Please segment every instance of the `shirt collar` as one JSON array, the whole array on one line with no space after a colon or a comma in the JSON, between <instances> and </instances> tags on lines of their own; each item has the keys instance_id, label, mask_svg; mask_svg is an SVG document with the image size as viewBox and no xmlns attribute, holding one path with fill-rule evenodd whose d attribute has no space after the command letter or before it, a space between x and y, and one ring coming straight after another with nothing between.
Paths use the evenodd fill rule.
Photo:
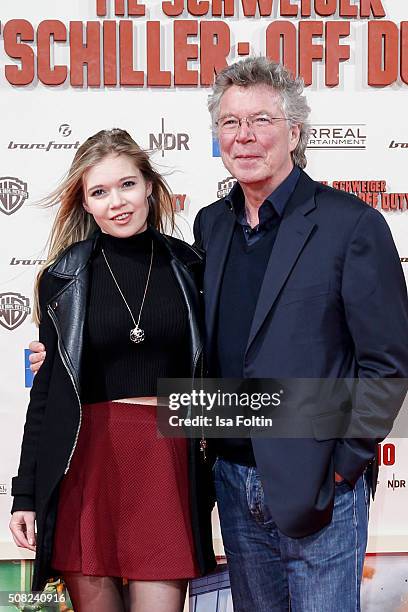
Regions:
<instances>
[{"instance_id":1,"label":"shirt collar","mask_svg":"<svg viewBox=\"0 0 408 612\"><path fill-rule=\"evenodd\" d=\"M300 170L298 166L294 166L289 174L271 194L264 201L259 210L260 226L276 214L281 219L286 205L295 188L300 175ZM243 191L239 183L237 181L225 199L226 204L232 209L236 216L239 223L243 225L247 225L245 213L245 201Z\"/></svg>"}]
</instances>

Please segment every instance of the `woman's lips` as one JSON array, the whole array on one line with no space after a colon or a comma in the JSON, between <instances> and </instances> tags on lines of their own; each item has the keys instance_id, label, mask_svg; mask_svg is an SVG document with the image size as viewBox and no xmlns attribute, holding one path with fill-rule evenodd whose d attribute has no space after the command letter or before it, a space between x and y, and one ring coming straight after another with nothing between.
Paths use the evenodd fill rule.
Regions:
<instances>
[{"instance_id":1,"label":"woman's lips","mask_svg":"<svg viewBox=\"0 0 408 612\"><path fill-rule=\"evenodd\" d=\"M126 224L131 218L131 213L119 213L121 214L117 215L110 220L115 221L113 222L123 225L121 224Z\"/></svg>"}]
</instances>

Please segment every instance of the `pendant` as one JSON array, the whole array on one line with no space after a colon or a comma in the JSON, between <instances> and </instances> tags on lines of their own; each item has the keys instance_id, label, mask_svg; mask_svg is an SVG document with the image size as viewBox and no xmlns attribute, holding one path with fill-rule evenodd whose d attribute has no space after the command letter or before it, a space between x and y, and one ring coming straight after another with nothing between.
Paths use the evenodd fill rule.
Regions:
<instances>
[{"instance_id":1,"label":"pendant","mask_svg":"<svg viewBox=\"0 0 408 612\"><path fill-rule=\"evenodd\" d=\"M137 325L135 328L130 330L130 340L135 343L141 343L144 339L145 335L144 330L143 330Z\"/></svg>"},{"instance_id":2,"label":"pendant","mask_svg":"<svg viewBox=\"0 0 408 612\"><path fill-rule=\"evenodd\" d=\"M204 461L207 459L206 455L207 441L205 438L201 438L200 443L200 452L202 452Z\"/></svg>"}]
</instances>

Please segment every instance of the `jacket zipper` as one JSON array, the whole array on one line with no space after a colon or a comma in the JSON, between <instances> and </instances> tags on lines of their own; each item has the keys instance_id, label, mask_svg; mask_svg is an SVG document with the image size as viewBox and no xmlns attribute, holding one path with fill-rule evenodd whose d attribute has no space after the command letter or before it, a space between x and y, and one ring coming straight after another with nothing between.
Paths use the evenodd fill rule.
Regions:
<instances>
[{"instance_id":1,"label":"jacket zipper","mask_svg":"<svg viewBox=\"0 0 408 612\"><path fill-rule=\"evenodd\" d=\"M73 385L78 402L79 410L79 422L73 446L70 454L68 459L66 467L64 471L64 475L66 475L69 469L70 465L78 440L81 426L82 422L82 408L78 390L74 380L74 378L67 363L66 359L61 349L61 343L59 330L55 318L54 313L49 305L48 308L48 313L53 323L57 333L58 339L58 349L61 359Z\"/></svg>"},{"instance_id":2,"label":"jacket zipper","mask_svg":"<svg viewBox=\"0 0 408 612\"><path fill-rule=\"evenodd\" d=\"M197 350L193 365L193 377L192 386L194 385L195 375L195 371L198 361L201 357L200 368L200 376L201 388L203 385L203 369L204 365L203 352L203 346L201 346L199 351ZM207 447L207 441L205 437L204 431L204 427L201 420L201 437L199 445L200 451L202 455L203 460L206 461L207 459L206 451ZM201 407L201 415L203 420L203 407Z\"/></svg>"}]
</instances>

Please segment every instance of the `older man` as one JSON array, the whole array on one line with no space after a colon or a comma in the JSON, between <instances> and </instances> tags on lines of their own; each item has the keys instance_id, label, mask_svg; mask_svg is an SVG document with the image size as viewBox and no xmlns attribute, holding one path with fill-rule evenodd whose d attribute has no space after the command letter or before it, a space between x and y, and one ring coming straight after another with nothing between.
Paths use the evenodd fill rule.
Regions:
<instances>
[{"instance_id":1,"label":"older man","mask_svg":"<svg viewBox=\"0 0 408 612\"><path fill-rule=\"evenodd\" d=\"M408 376L408 311L406 289L400 263L388 226L381 215L356 198L316 183L304 173L309 109L302 93L302 83L281 66L264 58L249 58L230 66L217 76L209 105L224 164L237 182L228 196L200 210L194 225L196 241L206 252L204 291L206 314L206 349L212 375L229 378L391 379ZM402 402L401 388L387 387L386 410L380 395L363 387L353 395L349 432L358 430L361 436L338 439L322 435L325 423L316 422L316 438L283 439L251 438L217 440L214 474L223 539L229 567L235 612L266 612L291 610L297 612L359 611L359 593L367 535L369 485L375 484L374 463L377 441L387 434Z\"/></svg>"},{"instance_id":2,"label":"older man","mask_svg":"<svg viewBox=\"0 0 408 612\"><path fill-rule=\"evenodd\" d=\"M196 242L207 252L204 286L208 359L216 375L228 378L365 378L406 377L408 373L408 313L406 289L400 263L388 226L381 215L354 197L316 183L304 173L309 110L302 92L302 83L291 76L285 68L264 58L250 58L232 65L219 74L208 102L224 165L238 181L228 196L199 211L195 223ZM357 391L349 430L356 424L362 439L229 439L218 441L214 474L223 539L228 560L235 612L266 612L291 609L297 612L359 611L359 592L366 541L369 497L367 472L376 454L376 440L387 434L403 399L398 388L389 385L385 415L380 397ZM373 426L361 417L372 413L378 430L373 435Z\"/></svg>"}]
</instances>

